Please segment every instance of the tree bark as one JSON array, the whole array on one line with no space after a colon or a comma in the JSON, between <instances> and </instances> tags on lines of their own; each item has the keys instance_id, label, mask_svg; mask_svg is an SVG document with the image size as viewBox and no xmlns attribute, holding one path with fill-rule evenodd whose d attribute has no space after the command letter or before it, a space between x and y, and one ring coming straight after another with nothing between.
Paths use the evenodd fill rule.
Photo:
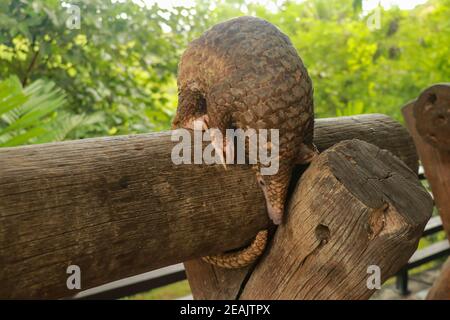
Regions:
<instances>
[{"instance_id":1,"label":"tree bark","mask_svg":"<svg viewBox=\"0 0 450 320\"><path fill-rule=\"evenodd\" d=\"M375 146L359 140L343 141L326 151L314 161L301 178L288 206L287 222L278 228L270 248L252 273L241 294L240 299L367 299L376 291L370 285L377 287L376 270L380 270L380 284L392 276L405 264L416 249L423 230L431 214L433 206L432 200L413 172L390 153Z\"/></svg>"},{"instance_id":2,"label":"tree bark","mask_svg":"<svg viewBox=\"0 0 450 320\"><path fill-rule=\"evenodd\" d=\"M77 265L82 269L81 290L86 289L165 266L247 245L258 231L267 227L268 222L263 195L249 166L231 164L226 172L221 165L174 165L171 159L171 152L176 142L170 142L170 131L154 134L82 140L50 144L0 149L0 298L58 298L74 295L78 290L69 290L66 285L68 265ZM390 117L379 115L317 120L315 140L320 150L337 141L359 136L392 151L413 168L417 166L414 148L406 131Z\"/></svg>"}]
</instances>

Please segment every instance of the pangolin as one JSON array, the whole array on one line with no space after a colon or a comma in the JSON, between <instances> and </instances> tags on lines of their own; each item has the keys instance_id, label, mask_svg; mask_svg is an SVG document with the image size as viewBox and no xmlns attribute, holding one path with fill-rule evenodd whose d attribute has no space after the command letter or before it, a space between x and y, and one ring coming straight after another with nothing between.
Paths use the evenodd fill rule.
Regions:
<instances>
[{"instance_id":1,"label":"pangolin","mask_svg":"<svg viewBox=\"0 0 450 320\"><path fill-rule=\"evenodd\" d=\"M313 133L314 119L312 82L303 63L288 37L272 24L264 20L253 17L240 17L215 25L199 38L191 42L183 54L179 65L177 82L178 88L178 108L172 123L172 128L185 128L194 129L194 123L202 123L203 129L210 128L219 129L226 137L225 130L234 128L247 129L279 129L279 171L274 175L261 175L260 171L262 166L259 162L253 167L259 184L263 191L269 216L275 224L281 224L291 173L296 163L309 163L316 153L313 143ZM263 252L267 239L267 231L263 229L249 247L240 251L202 258L208 262L225 268L237 268L250 264ZM225 152L225 147L218 152Z\"/></svg>"}]
</instances>

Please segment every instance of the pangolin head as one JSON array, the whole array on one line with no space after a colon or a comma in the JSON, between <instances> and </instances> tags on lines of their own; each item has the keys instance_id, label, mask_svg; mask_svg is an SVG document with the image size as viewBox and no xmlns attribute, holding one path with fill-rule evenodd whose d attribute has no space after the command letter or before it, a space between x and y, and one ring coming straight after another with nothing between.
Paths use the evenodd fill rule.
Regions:
<instances>
[{"instance_id":1,"label":"pangolin head","mask_svg":"<svg viewBox=\"0 0 450 320\"><path fill-rule=\"evenodd\" d=\"M185 128L190 126L195 120L202 117L206 115L206 101L203 95L198 91L190 91L186 89L181 89L178 95L178 106L176 114L172 122L172 129L183 127Z\"/></svg>"}]
</instances>

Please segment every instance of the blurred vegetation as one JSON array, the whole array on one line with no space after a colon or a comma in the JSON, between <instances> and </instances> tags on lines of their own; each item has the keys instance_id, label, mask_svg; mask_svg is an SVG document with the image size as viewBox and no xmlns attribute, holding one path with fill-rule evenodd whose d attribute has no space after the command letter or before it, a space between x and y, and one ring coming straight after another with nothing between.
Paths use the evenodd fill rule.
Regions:
<instances>
[{"instance_id":1,"label":"blurred vegetation","mask_svg":"<svg viewBox=\"0 0 450 320\"><path fill-rule=\"evenodd\" d=\"M376 112L388 114L400 120L400 106L414 98L425 87L433 83L447 81L450 77L450 0L431 0L413 10L377 9L372 12L362 13L362 0L337 0L277 1L277 10L270 10L264 6L239 0L225 1L198 0L193 7L178 7L163 9L156 6L146 7L130 0L119 1L81 0L76 2L81 14L81 29L70 29L65 25L70 16L67 3L57 0L0 0L0 11L0 141L3 146L96 136L146 132L167 129L176 107L176 75L178 59L188 42L216 23L241 15L254 15L269 20L289 36L307 66L314 83L316 112L318 117ZM4 94L15 94L28 100L11 111ZM366 20L379 16L379 26ZM28 119L19 121L15 117Z\"/></svg>"},{"instance_id":2,"label":"blurred vegetation","mask_svg":"<svg viewBox=\"0 0 450 320\"><path fill-rule=\"evenodd\" d=\"M36 143L40 143L58 141L64 140L75 128L83 128L89 125L103 120L102 116L98 113L94 113L88 116L83 113L77 114L71 114L66 111L62 110L66 103L66 97L62 90L55 87L53 82L41 80L37 80L23 88L19 80L16 76L11 76L4 80L0 81L0 101L2 102L0 110L0 114L3 125L0 128L0 147L13 146L24 144L31 142Z\"/></svg>"}]
</instances>

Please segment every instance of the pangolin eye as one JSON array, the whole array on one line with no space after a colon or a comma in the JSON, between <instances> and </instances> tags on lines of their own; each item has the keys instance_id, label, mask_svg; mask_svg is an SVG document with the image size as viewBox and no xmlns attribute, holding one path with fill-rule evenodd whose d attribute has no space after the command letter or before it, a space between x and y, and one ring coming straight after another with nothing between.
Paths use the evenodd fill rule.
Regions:
<instances>
[{"instance_id":1,"label":"pangolin eye","mask_svg":"<svg viewBox=\"0 0 450 320\"><path fill-rule=\"evenodd\" d=\"M265 183L263 179L261 178L259 178L258 181L260 185L260 186L264 187L265 185Z\"/></svg>"}]
</instances>

